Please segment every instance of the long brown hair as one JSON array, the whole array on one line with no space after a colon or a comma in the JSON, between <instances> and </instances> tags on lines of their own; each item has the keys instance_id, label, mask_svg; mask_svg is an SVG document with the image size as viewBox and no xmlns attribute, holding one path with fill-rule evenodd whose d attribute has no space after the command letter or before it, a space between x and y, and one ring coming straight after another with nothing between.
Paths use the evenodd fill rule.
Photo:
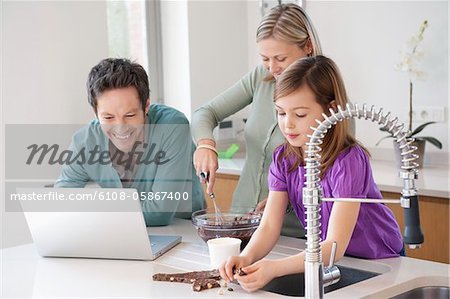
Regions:
<instances>
[{"instance_id":1,"label":"long brown hair","mask_svg":"<svg viewBox=\"0 0 450 299\"><path fill-rule=\"evenodd\" d=\"M294 92L303 86L308 86L315 95L317 103L321 105L326 115L330 115L329 108L336 108L338 105L345 108L347 101L347 96L344 84L339 70L335 63L330 59L324 56L319 55L314 57L306 57L298 60L291 64L281 75L277 81L275 89L274 101L286 96ZM327 131L321 147L321 177L325 174L326 170L332 165L339 154L344 150L356 144L356 140L349 131L349 121L345 120L338 123ZM295 157L295 163L290 167L289 171L296 169L300 165L304 165L303 149L291 145L285 141L285 151L280 155L280 159L288 157Z\"/></svg>"},{"instance_id":2,"label":"long brown hair","mask_svg":"<svg viewBox=\"0 0 450 299\"><path fill-rule=\"evenodd\" d=\"M292 44L296 44L303 49L310 40L312 50L311 55L313 56L322 54L320 42L317 34L311 20L303 9L299 6L293 3L288 3L275 6L263 17L257 29L256 38L257 42L267 38L272 38ZM273 80L273 77L270 73L265 80Z\"/></svg>"}]
</instances>

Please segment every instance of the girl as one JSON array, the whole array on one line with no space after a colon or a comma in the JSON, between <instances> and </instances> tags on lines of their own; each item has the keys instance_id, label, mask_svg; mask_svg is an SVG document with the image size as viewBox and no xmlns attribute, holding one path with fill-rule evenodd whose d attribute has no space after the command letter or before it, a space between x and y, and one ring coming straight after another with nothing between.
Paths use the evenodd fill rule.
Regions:
<instances>
[{"instance_id":1,"label":"girl","mask_svg":"<svg viewBox=\"0 0 450 299\"><path fill-rule=\"evenodd\" d=\"M275 150L269 172L268 184L270 190L266 208L260 225L239 257L231 257L219 269L222 277L228 281L235 277L245 290L254 291L262 287L276 277L304 271L304 253L277 260L261 259L268 254L278 240L284 213L287 205L290 201L300 222L305 226L305 209L302 203L302 190L305 181L304 156L308 134L312 134L311 126L316 127L315 119L323 120L322 112L329 115L329 108L336 110L337 104L345 108L347 97L340 73L333 61L323 56L303 58L295 62L280 76L275 91L275 104L279 127L287 142ZM399 256L403 246L402 237L397 223L391 210L381 203L371 204L322 202L321 207L321 233L324 264L328 262L333 241L337 242L336 261L345 254L363 258L383 258ZM324 197L382 198L373 178L367 151L348 133L348 121L343 121L332 127L325 136L321 154L321 184ZM247 276L233 275L233 268L243 270Z\"/></svg>"}]
</instances>

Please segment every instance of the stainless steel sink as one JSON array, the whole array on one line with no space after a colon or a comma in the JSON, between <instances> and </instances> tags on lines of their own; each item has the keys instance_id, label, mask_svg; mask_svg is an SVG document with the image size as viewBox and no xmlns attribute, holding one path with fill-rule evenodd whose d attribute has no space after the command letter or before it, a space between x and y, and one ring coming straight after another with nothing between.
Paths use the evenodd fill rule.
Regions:
<instances>
[{"instance_id":1,"label":"stainless steel sink","mask_svg":"<svg viewBox=\"0 0 450 299\"><path fill-rule=\"evenodd\" d=\"M304 275L302 272L301 274L285 275L287 276L280 277L273 280L262 289L266 291L283 295L299 297L304 297L305 288L304 283ZM371 272L342 266L338 266L341 272L341 278L339 282L324 288L326 293L345 287L370 278L380 275L380 273Z\"/></svg>"},{"instance_id":2,"label":"stainless steel sink","mask_svg":"<svg viewBox=\"0 0 450 299\"><path fill-rule=\"evenodd\" d=\"M450 291L449 293L450 288L449 287L441 286L427 286L425 287L420 287L416 288L395 296L391 298L394 299L405 299L409 298L420 299L446 299L450 298Z\"/></svg>"}]
</instances>

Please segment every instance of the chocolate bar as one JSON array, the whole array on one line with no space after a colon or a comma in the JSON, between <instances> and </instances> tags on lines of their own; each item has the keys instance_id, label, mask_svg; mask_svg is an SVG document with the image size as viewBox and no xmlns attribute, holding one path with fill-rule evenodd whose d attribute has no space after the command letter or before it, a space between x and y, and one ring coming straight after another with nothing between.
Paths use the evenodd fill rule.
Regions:
<instances>
[{"instance_id":1,"label":"chocolate bar","mask_svg":"<svg viewBox=\"0 0 450 299\"><path fill-rule=\"evenodd\" d=\"M220 287L220 282L219 284L221 278L218 270L216 268L215 270L201 271L197 271L181 273L157 273L153 275L153 281L163 281L185 283L193 283L193 290L198 292L207 289L213 288Z\"/></svg>"},{"instance_id":2,"label":"chocolate bar","mask_svg":"<svg viewBox=\"0 0 450 299\"><path fill-rule=\"evenodd\" d=\"M208 289L220 287L220 283L219 280L213 279L197 279L193 284L193 290L197 292L199 292L203 290Z\"/></svg>"}]
</instances>

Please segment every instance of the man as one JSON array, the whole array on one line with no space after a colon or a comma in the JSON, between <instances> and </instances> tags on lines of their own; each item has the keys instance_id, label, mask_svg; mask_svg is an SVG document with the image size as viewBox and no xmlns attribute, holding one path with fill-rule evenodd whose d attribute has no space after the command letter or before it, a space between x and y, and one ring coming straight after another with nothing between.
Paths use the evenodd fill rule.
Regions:
<instances>
[{"instance_id":1,"label":"man","mask_svg":"<svg viewBox=\"0 0 450 299\"><path fill-rule=\"evenodd\" d=\"M97 118L74 134L70 148L79 159L75 162L63 166L61 174L55 185L57 187L84 187L90 180L105 188L137 188L145 219L147 225L168 225L174 216L188 218L193 211L203 208L204 198L202 189L193 167L191 157L195 149L191 137L188 120L181 112L163 105L150 104L148 77L143 67L126 59L115 59L109 58L103 60L91 69L87 81L88 99Z\"/></svg>"}]
</instances>

